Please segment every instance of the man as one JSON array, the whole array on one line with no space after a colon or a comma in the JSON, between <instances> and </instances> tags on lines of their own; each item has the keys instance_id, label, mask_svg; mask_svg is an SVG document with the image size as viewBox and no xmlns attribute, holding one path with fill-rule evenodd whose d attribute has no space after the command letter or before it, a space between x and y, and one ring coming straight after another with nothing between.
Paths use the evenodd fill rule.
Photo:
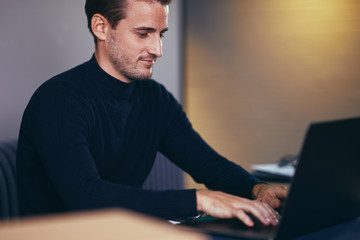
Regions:
<instances>
[{"instance_id":1,"label":"man","mask_svg":"<svg viewBox=\"0 0 360 240\"><path fill-rule=\"evenodd\" d=\"M23 215L42 214L76 210L112 207L122 207L168 219L195 215L201 211L216 217L225 218L236 217L251 227L254 223L246 213L250 213L266 225L277 225L279 217L275 209L287 195L285 187L275 187L262 183L240 167L222 157L209 147L193 129L180 105L164 87L151 79L153 66L157 59L162 56L162 38L167 30L168 10L169 0L87 0L85 7L88 19L88 26L95 39L95 53L91 60L45 82L34 94L25 110L20 131L17 164L20 207ZM157 150L161 152L173 162L192 176L197 182L204 183L210 190L183 190L153 191L141 189L142 185L152 167Z\"/></svg>"}]
</instances>

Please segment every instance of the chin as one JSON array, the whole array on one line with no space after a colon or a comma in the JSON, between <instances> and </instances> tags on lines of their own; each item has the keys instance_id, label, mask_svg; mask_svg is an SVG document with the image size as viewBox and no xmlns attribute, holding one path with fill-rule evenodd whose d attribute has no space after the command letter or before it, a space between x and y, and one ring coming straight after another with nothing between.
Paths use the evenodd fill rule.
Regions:
<instances>
[{"instance_id":1,"label":"chin","mask_svg":"<svg viewBox=\"0 0 360 240\"><path fill-rule=\"evenodd\" d=\"M147 72L139 75L139 79L144 80L146 80L151 79L152 75L152 74L151 70L150 72Z\"/></svg>"},{"instance_id":2,"label":"chin","mask_svg":"<svg viewBox=\"0 0 360 240\"><path fill-rule=\"evenodd\" d=\"M152 74L148 75L141 75L133 76L135 75L131 76L128 76L126 77L132 81L136 81L147 80L151 79L152 75Z\"/></svg>"}]
</instances>

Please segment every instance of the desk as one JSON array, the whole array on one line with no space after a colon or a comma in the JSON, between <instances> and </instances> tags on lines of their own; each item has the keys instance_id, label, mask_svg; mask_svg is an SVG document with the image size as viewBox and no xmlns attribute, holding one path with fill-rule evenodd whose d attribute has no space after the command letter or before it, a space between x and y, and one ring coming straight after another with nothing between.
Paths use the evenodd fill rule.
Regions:
<instances>
[{"instance_id":1,"label":"desk","mask_svg":"<svg viewBox=\"0 0 360 240\"><path fill-rule=\"evenodd\" d=\"M115 240L119 239L130 240L141 240L145 239L150 240L204 240L209 239L205 236L197 233L189 232L177 228L158 219L152 218L124 210L118 209L111 209L113 210L94 211L79 213L63 214L44 217L39 217L17 220L10 222L0 222L0 239L5 240L98 240Z\"/></svg>"},{"instance_id":2,"label":"desk","mask_svg":"<svg viewBox=\"0 0 360 240\"><path fill-rule=\"evenodd\" d=\"M359 240L360 238L360 218L354 220L328 228L312 233L293 239L294 240L319 240L323 239L330 240ZM212 240L235 240L235 238L222 237L218 236L212 236Z\"/></svg>"},{"instance_id":3,"label":"desk","mask_svg":"<svg viewBox=\"0 0 360 240\"><path fill-rule=\"evenodd\" d=\"M118 239L135 240L139 239L156 240L234 240L236 239L217 236L206 236L193 232L182 230L160 220L133 213L125 210L117 209L109 210L59 215L44 217L39 217L24 219L12 222L0 222L0 239L13 240L91 240L114 240ZM356 240L360 239L360 218L352 221L341 224L328 228L294 239L295 240L317 240L321 239L334 240Z\"/></svg>"}]
</instances>

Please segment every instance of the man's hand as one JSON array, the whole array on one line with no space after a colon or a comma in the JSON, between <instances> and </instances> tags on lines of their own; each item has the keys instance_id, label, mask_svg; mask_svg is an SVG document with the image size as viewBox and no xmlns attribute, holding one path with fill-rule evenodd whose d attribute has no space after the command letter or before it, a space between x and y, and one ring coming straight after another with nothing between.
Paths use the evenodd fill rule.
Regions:
<instances>
[{"instance_id":1,"label":"man's hand","mask_svg":"<svg viewBox=\"0 0 360 240\"><path fill-rule=\"evenodd\" d=\"M253 191L254 198L260 201L264 202L268 204L273 208L278 208L282 205L282 201L287 197L288 193L288 189L284 186L273 186L265 184L258 184L254 186Z\"/></svg>"},{"instance_id":2,"label":"man's hand","mask_svg":"<svg viewBox=\"0 0 360 240\"><path fill-rule=\"evenodd\" d=\"M261 221L265 225L277 225L279 221L279 214L265 202L257 200L251 200L235 196L221 192L216 191L202 190L196 190L197 204L197 210L204 212L214 217L221 218L232 218L234 217L239 219L245 224L250 227L254 225L254 223L251 219L247 213L251 214Z\"/></svg>"}]
</instances>

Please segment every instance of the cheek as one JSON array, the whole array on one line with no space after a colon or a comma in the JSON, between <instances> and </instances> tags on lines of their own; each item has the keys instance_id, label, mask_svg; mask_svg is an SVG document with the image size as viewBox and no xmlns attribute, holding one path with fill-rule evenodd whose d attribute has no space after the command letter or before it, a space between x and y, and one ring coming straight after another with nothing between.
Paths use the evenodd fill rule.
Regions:
<instances>
[{"instance_id":1,"label":"cheek","mask_svg":"<svg viewBox=\"0 0 360 240\"><path fill-rule=\"evenodd\" d=\"M146 47L147 45L145 40L139 38L133 34L129 34L123 33L125 34L117 34L116 37L116 45L121 49L123 54L127 55L128 57L132 59L136 59L138 58L146 52Z\"/></svg>"},{"instance_id":2,"label":"cheek","mask_svg":"<svg viewBox=\"0 0 360 240\"><path fill-rule=\"evenodd\" d=\"M122 44L121 44L124 51L131 55L135 56L141 54L141 51L142 53L144 48L143 45L144 45L142 42L135 38L129 38L125 40L127 41L122 41Z\"/></svg>"}]
</instances>

